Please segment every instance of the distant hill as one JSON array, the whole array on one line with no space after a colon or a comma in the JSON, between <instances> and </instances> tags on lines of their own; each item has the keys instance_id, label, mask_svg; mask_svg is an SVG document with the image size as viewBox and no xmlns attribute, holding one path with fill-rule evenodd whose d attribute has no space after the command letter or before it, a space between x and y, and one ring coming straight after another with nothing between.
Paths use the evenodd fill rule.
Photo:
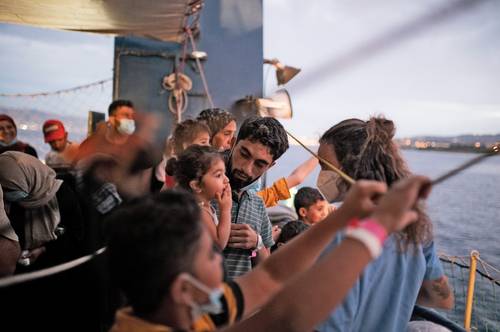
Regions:
<instances>
[{"instance_id":1,"label":"distant hill","mask_svg":"<svg viewBox=\"0 0 500 332\"><path fill-rule=\"evenodd\" d=\"M496 135L470 135L448 136L419 136L408 138L400 138L395 140L400 147L406 149L423 149L445 151L468 152L489 152L493 145L500 143L500 134Z\"/></svg>"},{"instance_id":2,"label":"distant hill","mask_svg":"<svg viewBox=\"0 0 500 332\"><path fill-rule=\"evenodd\" d=\"M34 109L19 109L0 106L0 114L6 114L12 117L16 123L18 130L18 139L28 143L36 149L40 159L44 159L45 155L50 149L49 145L43 142L42 126L45 121L49 119L57 119L63 122L67 132L69 133L69 140L80 143L87 136L87 118L85 116L72 116L55 114L41 111Z\"/></svg>"},{"instance_id":3,"label":"distant hill","mask_svg":"<svg viewBox=\"0 0 500 332\"><path fill-rule=\"evenodd\" d=\"M490 145L500 141L500 133L495 135L471 135L449 136L421 136L411 137L410 139L414 140L429 141L439 142L452 143L467 145L472 145L479 141L483 145Z\"/></svg>"}]
</instances>

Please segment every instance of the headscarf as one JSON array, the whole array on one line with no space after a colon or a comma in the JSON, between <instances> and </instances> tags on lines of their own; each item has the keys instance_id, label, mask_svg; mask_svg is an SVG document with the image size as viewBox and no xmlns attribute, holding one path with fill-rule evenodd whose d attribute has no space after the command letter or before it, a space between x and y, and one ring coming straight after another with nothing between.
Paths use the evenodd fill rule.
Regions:
<instances>
[{"instance_id":1,"label":"headscarf","mask_svg":"<svg viewBox=\"0 0 500 332\"><path fill-rule=\"evenodd\" d=\"M201 111L197 118L198 121L202 121L207 124L210 130L210 138L212 139L218 132L222 130L231 122L236 120L234 116L226 110L217 108L212 108L210 109L206 109Z\"/></svg>"},{"instance_id":2,"label":"headscarf","mask_svg":"<svg viewBox=\"0 0 500 332\"><path fill-rule=\"evenodd\" d=\"M11 124L14 128L16 132L16 137L8 144L5 143L0 141L0 147L6 147L13 146L18 143L17 138L17 127L13 119L9 116L5 114L0 114L0 121L7 121L11 123ZM18 147L14 147L16 148L12 150L22 151L20 149L21 148L26 148L22 146Z\"/></svg>"},{"instance_id":3,"label":"headscarf","mask_svg":"<svg viewBox=\"0 0 500 332\"><path fill-rule=\"evenodd\" d=\"M17 235L12 227L10 223L10 221L7 215L4 207L3 196L3 191L1 185L0 186L0 236L2 236L8 239L18 242L19 240Z\"/></svg>"},{"instance_id":4,"label":"headscarf","mask_svg":"<svg viewBox=\"0 0 500 332\"><path fill-rule=\"evenodd\" d=\"M27 154L15 151L9 151L0 154L0 183L5 189L20 190L28 193L28 197L17 203L25 209L26 222L24 226L25 232L25 249L30 249L38 247L49 241L57 239L55 230L61 219L56 194L62 184L62 180L56 179L56 172L34 157Z\"/></svg>"},{"instance_id":5,"label":"headscarf","mask_svg":"<svg viewBox=\"0 0 500 332\"><path fill-rule=\"evenodd\" d=\"M6 121L10 122L16 131L17 133L17 127L13 119L9 116L5 114L0 114L0 121Z\"/></svg>"}]
</instances>

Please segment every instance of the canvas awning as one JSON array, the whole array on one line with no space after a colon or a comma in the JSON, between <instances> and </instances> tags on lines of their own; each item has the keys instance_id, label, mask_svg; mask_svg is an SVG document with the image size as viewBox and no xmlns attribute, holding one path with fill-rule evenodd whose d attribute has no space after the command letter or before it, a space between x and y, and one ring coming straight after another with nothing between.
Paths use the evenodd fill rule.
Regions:
<instances>
[{"instance_id":1,"label":"canvas awning","mask_svg":"<svg viewBox=\"0 0 500 332\"><path fill-rule=\"evenodd\" d=\"M23 24L41 27L98 33L141 36L166 41L181 42L184 36L182 29L192 0L47 0L43 1L37 0L18 0L14 1L0 1L0 21L6 23Z\"/></svg>"}]
</instances>

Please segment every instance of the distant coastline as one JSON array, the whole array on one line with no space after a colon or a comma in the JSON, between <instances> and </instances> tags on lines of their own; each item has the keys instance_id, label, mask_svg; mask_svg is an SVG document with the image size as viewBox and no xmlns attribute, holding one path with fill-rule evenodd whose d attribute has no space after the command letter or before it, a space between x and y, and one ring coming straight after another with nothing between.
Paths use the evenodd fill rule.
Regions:
<instances>
[{"instance_id":1,"label":"distant coastline","mask_svg":"<svg viewBox=\"0 0 500 332\"><path fill-rule=\"evenodd\" d=\"M485 153L490 151L490 148L484 147L477 148L472 146L460 146L445 148L434 147L422 148L418 148L410 146L400 146L401 150L428 151L447 152L468 153Z\"/></svg>"},{"instance_id":2,"label":"distant coastline","mask_svg":"<svg viewBox=\"0 0 500 332\"><path fill-rule=\"evenodd\" d=\"M398 139L395 140L398 145L403 149L437 151L458 152L481 153L490 151L493 146L500 144L500 134L495 135L465 135L450 137L429 136Z\"/></svg>"},{"instance_id":3,"label":"distant coastline","mask_svg":"<svg viewBox=\"0 0 500 332\"><path fill-rule=\"evenodd\" d=\"M396 144L402 149L408 150L456 152L471 153L481 153L488 152L495 145L500 145L500 134L494 135L472 135L450 136L423 136L407 138L399 138L395 139ZM303 144L313 149L317 148L319 144L317 139L313 139L306 137L298 137ZM301 146L293 139L289 139L289 144L292 146Z\"/></svg>"},{"instance_id":4,"label":"distant coastline","mask_svg":"<svg viewBox=\"0 0 500 332\"><path fill-rule=\"evenodd\" d=\"M41 127L44 121L50 118L56 118L63 121L68 132L71 140L78 142L84 139L87 133L87 111L81 112L74 112L77 114L57 114L41 111L37 109L27 109L4 106L0 106L0 113L4 113L13 117L17 123L19 138L35 146L42 156L50 150L49 146L43 142L43 136L41 131ZM403 138L396 138L395 141L400 148L407 150L420 150L475 153L483 153L488 151L494 144L500 144L500 133L491 135L470 135L448 136L418 136ZM317 151L318 143L318 138L296 135L303 144ZM294 139L290 138L288 143L292 146L296 146L300 145Z\"/></svg>"}]
</instances>

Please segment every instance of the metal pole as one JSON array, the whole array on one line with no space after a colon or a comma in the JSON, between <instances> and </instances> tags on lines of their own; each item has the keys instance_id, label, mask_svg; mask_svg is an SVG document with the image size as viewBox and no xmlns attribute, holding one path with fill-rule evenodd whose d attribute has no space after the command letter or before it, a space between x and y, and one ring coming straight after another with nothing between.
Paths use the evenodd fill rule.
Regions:
<instances>
[{"instance_id":1,"label":"metal pole","mask_svg":"<svg viewBox=\"0 0 500 332\"><path fill-rule=\"evenodd\" d=\"M469 280L467 293L466 304L464 319L464 328L468 331L470 331L471 320L473 303L474 293L475 281L477 262L478 257L479 259L479 252L474 250L470 254L470 263Z\"/></svg>"}]
</instances>

